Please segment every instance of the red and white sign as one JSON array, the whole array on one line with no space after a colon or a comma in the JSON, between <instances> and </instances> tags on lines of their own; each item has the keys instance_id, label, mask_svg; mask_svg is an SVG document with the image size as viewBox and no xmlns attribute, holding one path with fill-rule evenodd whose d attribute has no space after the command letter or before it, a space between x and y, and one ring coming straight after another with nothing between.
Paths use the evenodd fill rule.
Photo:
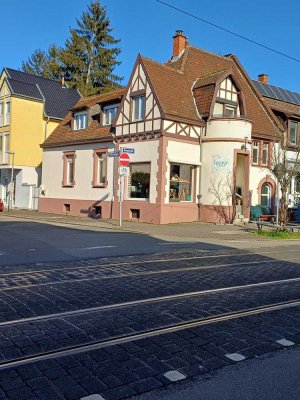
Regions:
<instances>
[{"instance_id":1,"label":"red and white sign","mask_svg":"<svg viewBox=\"0 0 300 400\"><path fill-rule=\"evenodd\" d=\"M128 154L126 153L121 153L119 158L119 162L121 166L125 166L125 167L129 165L130 159Z\"/></svg>"}]
</instances>

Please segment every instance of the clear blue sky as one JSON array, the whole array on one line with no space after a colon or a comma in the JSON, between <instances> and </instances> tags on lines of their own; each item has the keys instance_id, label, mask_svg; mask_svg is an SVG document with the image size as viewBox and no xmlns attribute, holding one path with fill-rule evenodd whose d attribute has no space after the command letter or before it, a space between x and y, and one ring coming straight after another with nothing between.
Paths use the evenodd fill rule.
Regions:
<instances>
[{"instance_id":1,"label":"clear blue sky","mask_svg":"<svg viewBox=\"0 0 300 400\"><path fill-rule=\"evenodd\" d=\"M300 63L284 58L210 26L170 9L154 0L102 0L101 4L106 6L115 37L121 39L120 45L122 49L119 59L123 64L115 71L123 77L126 84L138 53L163 63L170 57L172 50L172 37L176 29L182 29L189 38L191 44L209 51L223 55L230 53L235 53L251 77L256 80L258 73L267 73L271 84L300 92ZM297 0L266 0L262 2L258 0L247 1L235 0L164 0L173 5L230 30L300 59L300 8ZM10 0L3 2L1 9L1 27L2 37L1 44L0 67L6 66L17 69L21 67L22 60L26 60L37 48L47 49L51 43L63 45L70 27L75 27L75 20L86 8L89 0Z\"/></svg>"}]
</instances>

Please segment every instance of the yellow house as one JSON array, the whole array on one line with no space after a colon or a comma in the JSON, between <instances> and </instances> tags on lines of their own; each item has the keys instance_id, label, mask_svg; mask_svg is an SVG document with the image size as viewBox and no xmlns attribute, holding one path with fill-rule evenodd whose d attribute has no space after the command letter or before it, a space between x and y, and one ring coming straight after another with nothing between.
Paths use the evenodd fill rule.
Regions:
<instances>
[{"instance_id":1,"label":"yellow house","mask_svg":"<svg viewBox=\"0 0 300 400\"><path fill-rule=\"evenodd\" d=\"M74 89L70 89L63 83L4 67L0 77L0 195L6 206L29 209L37 209L41 181L42 161L42 151L40 145L50 134L63 118L67 112L80 98L79 92Z\"/></svg>"}]
</instances>

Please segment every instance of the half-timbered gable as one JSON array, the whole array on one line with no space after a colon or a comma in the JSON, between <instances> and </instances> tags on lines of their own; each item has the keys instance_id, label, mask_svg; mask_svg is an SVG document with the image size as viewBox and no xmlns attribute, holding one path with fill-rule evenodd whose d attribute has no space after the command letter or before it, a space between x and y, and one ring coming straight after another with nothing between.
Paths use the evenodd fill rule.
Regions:
<instances>
[{"instance_id":1,"label":"half-timbered gable","mask_svg":"<svg viewBox=\"0 0 300 400\"><path fill-rule=\"evenodd\" d=\"M142 58L139 56L136 63L130 80L128 86L126 95L125 95L115 122L116 132L116 136L120 136L129 138L133 140L138 140L144 137L151 138L155 132L161 131L161 114L160 107L143 63Z\"/></svg>"}]
</instances>

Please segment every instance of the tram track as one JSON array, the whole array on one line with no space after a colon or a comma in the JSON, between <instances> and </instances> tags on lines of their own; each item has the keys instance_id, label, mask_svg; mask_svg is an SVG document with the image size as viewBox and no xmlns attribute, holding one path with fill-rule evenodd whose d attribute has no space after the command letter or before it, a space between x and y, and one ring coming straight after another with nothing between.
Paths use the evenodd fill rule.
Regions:
<instances>
[{"instance_id":1,"label":"tram track","mask_svg":"<svg viewBox=\"0 0 300 400\"><path fill-rule=\"evenodd\" d=\"M107 347L126 343L169 333L173 333L178 331L215 323L223 322L241 318L285 309L300 306L300 299L299 299L265 305L252 308L245 309L230 313L225 313L221 315L198 319L194 319L187 322L173 324L161 328L145 330L138 333L123 335L116 337L73 346L66 346L57 350L41 352L41 353L30 356L22 356L9 361L0 361L0 371L18 367L46 360L55 359L66 356L73 355L89 351L102 349Z\"/></svg>"},{"instance_id":2,"label":"tram track","mask_svg":"<svg viewBox=\"0 0 300 400\"><path fill-rule=\"evenodd\" d=\"M296 278L286 279L281 280L260 282L251 284L241 285L211 289L178 294L144 299L119 303L87 308L44 315L8 321L0 322L0 328L10 326L26 323L42 321L65 317L91 313L105 311L111 311L127 307L132 307L140 305L157 303L167 301L172 301L181 299L185 299L219 293L242 290L270 286L300 282L300 277Z\"/></svg>"},{"instance_id":3,"label":"tram track","mask_svg":"<svg viewBox=\"0 0 300 400\"><path fill-rule=\"evenodd\" d=\"M0 288L0 292L4 292L21 289L25 289L34 287L49 286L86 282L93 281L102 281L132 277L149 276L182 272L195 271L199 270L203 271L206 270L230 267L237 267L253 265L272 264L276 264L281 263L286 261L269 259L268 260L250 261L246 262L240 261L236 263L218 264L206 266L197 266L183 267L181 268L177 267L173 269L172 268L155 270L127 273L116 274L108 276L99 276L87 278L83 278L80 276L74 279L64 279L55 281L34 283L25 285L19 284L21 285L8 286ZM293 260L299 260L298 256L290 259L289 263ZM1 276L0 279L1 282Z\"/></svg>"},{"instance_id":4,"label":"tram track","mask_svg":"<svg viewBox=\"0 0 300 400\"><path fill-rule=\"evenodd\" d=\"M268 257L268 253L272 255L278 253L282 253L282 250L263 251L263 254L259 253L255 253L249 252L244 251L236 253L230 253L205 255L193 256L187 256L174 258L166 258L139 260L130 260L131 256L126 256L130 261L118 262L114 262L99 264L99 259L93 263L95 265L82 265L75 267L67 267L53 268L43 269L43 268L34 270L4 273L0 273L0 277L11 276L28 275L36 273L38 274L50 272L49 273L92 270L100 268L104 270L108 270L112 267L122 267L140 265L146 265L158 263L160 264L170 262L170 263L184 261L189 261L210 259L223 258L230 258L243 256L260 257ZM300 249L289 249L289 253L299 253ZM273 258L272 261L284 261L289 262L290 259L274 260ZM297 257L292 257L291 260L299 259ZM101 260L105 260L108 258L106 257ZM204 254L208 253L203 251L203 255Z\"/></svg>"}]
</instances>

